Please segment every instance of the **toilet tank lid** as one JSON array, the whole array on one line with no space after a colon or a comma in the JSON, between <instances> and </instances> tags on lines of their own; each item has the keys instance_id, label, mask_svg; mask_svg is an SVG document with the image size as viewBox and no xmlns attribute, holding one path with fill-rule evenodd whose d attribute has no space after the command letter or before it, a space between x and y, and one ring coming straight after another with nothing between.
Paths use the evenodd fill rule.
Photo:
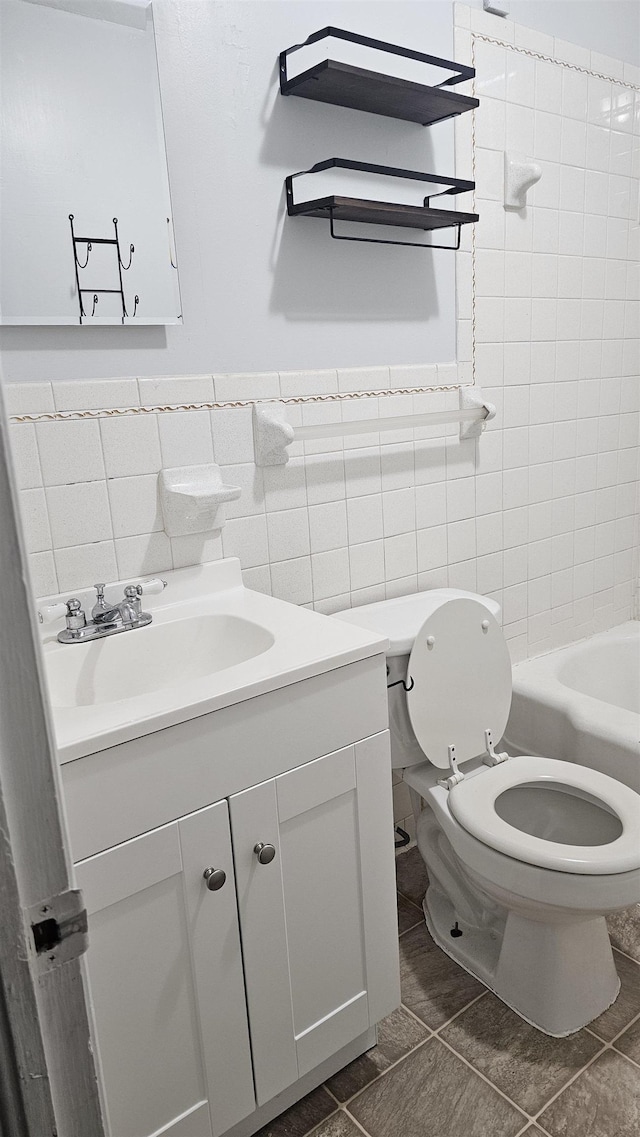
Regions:
<instances>
[{"instance_id":1,"label":"toilet tank lid","mask_svg":"<svg viewBox=\"0 0 640 1137\"><path fill-rule=\"evenodd\" d=\"M427 617L445 600L460 598L474 599L485 605L491 614L499 620L501 612L500 606L495 600L463 590L452 588L441 588L382 601L334 613L335 617L387 637L389 641L388 657L407 655L411 652L417 633Z\"/></svg>"}]
</instances>

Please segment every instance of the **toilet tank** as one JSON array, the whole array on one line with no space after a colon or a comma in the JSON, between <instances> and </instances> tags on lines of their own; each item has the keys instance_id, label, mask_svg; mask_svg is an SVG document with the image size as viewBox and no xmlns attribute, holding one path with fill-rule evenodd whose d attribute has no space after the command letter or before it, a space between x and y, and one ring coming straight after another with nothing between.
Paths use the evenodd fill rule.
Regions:
<instances>
[{"instance_id":1,"label":"toilet tank","mask_svg":"<svg viewBox=\"0 0 640 1137\"><path fill-rule=\"evenodd\" d=\"M427 617L445 600L460 598L473 599L483 604L499 622L501 613L500 605L494 600L468 591L452 588L441 588L365 605L335 613L335 617L385 636L389 641L387 660L400 656L409 656L418 632Z\"/></svg>"},{"instance_id":2,"label":"toilet tank","mask_svg":"<svg viewBox=\"0 0 640 1137\"><path fill-rule=\"evenodd\" d=\"M445 600L460 598L474 599L485 605L496 619L500 620L501 608L497 601L463 590L446 588L432 590L374 603L335 613L335 617L385 636L390 641L387 656L387 679L392 768L401 769L426 762L425 755L415 737L409 716L405 691L403 685L407 678L409 659L417 633L427 617Z\"/></svg>"}]
</instances>

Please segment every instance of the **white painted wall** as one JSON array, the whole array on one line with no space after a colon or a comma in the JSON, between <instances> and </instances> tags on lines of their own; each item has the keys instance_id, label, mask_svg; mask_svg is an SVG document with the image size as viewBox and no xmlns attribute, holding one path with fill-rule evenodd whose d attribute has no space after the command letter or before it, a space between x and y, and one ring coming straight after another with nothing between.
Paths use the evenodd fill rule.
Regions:
<instances>
[{"instance_id":1,"label":"white painted wall","mask_svg":"<svg viewBox=\"0 0 640 1137\"><path fill-rule=\"evenodd\" d=\"M278 95L277 53L330 23L451 59L452 47L452 6L449 0L378 0L248 0L239 3L214 0L154 0L154 13L184 316L184 328L55 328L3 329L0 341L5 376L8 381L329 367L386 363L411 364L455 358L454 256L448 253L331 242L326 221L284 217L284 176L330 156L343 156L446 174L453 174L453 124L447 123L430 128Z\"/></svg>"},{"instance_id":2,"label":"white painted wall","mask_svg":"<svg viewBox=\"0 0 640 1137\"><path fill-rule=\"evenodd\" d=\"M508 9L510 19L521 25L636 65L640 65L640 5L637 0L497 0L498 5ZM482 9L484 0L467 0L470 6Z\"/></svg>"}]
</instances>

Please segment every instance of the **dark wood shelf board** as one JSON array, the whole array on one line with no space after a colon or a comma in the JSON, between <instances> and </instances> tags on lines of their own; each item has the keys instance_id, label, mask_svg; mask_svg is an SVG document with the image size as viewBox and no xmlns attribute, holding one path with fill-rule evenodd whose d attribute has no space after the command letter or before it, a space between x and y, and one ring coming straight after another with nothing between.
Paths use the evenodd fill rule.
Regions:
<instances>
[{"instance_id":1,"label":"dark wood shelf board","mask_svg":"<svg viewBox=\"0 0 640 1137\"><path fill-rule=\"evenodd\" d=\"M478 214L427 207L350 198L334 195L290 206L289 211L291 215L306 216L330 219L332 214L335 221L361 222L419 229L426 231L453 227L478 221Z\"/></svg>"},{"instance_id":2,"label":"dark wood shelf board","mask_svg":"<svg viewBox=\"0 0 640 1137\"><path fill-rule=\"evenodd\" d=\"M283 84L282 95L292 95L421 124L425 126L448 119L477 107L480 102L475 98L458 93L448 88L432 87L386 74L368 70L328 58Z\"/></svg>"}]
</instances>

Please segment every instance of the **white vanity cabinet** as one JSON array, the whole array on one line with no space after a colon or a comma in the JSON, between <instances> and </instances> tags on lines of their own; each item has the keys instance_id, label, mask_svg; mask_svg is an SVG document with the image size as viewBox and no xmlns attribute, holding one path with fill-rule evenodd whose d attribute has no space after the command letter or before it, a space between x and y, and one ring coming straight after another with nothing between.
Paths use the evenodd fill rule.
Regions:
<instances>
[{"instance_id":1,"label":"white vanity cabinet","mask_svg":"<svg viewBox=\"0 0 640 1137\"><path fill-rule=\"evenodd\" d=\"M388 809L388 738L387 732L335 752L232 797L230 805L257 1104L261 1106L362 1033L398 1005L395 912L390 908L388 838L393 826ZM257 842L275 847L274 860L262 865L255 851Z\"/></svg>"},{"instance_id":2,"label":"white vanity cabinet","mask_svg":"<svg viewBox=\"0 0 640 1137\"><path fill-rule=\"evenodd\" d=\"M255 1108L227 801L223 801L81 862L76 867L77 883L83 890L89 920L90 942L87 962L108 1128L111 1137L147 1137L160 1132L168 1137L218 1137ZM223 887L209 892L202 873L211 866L227 874Z\"/></svg>"},{"instance_id":3,"label":"white vanity cabinet","mask_svg":"<svg viewBox=\"0 0 640 1137\"><path fill-rule=\"evenodd\" d=\"M372 1028L399 1003L390 763L386 711L384 657L379 655L62 766L77 883L83 890L89 918L89 947L86 959L110 1137L245 1137L373 1043ZM202 874L209 868L225 871L222 887L210 891Z\"/></svg>"}]
</instances>

